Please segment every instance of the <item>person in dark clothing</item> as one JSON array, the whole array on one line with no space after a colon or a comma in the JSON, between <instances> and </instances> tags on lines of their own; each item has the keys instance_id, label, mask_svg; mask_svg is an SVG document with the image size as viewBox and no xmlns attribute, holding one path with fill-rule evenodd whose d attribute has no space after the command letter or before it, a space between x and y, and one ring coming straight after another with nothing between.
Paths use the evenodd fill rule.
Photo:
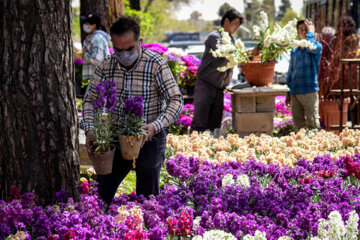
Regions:
<instances>
[{"instance_id":1,"label":"person in dark clothing","mask_svg":"<svg viewBox=\"0 0 360 240\"><path fill-rule=\"evenodd\" d=\"M224 90L229 84L232 78L233 69L228 69L227 71L223 72L218 71L217 68L226 65L227 61L225 58L214 58L210 52L211 49L216 51L216 45L218 41L221 41L221 34L218 30L209 34L208 38L205 42L205 49L200 67L198 68L197 79L195 86L194 103L194 115L192 123L192 131L194 130L202 132L208 129L212 131L216 128L220 128L221 124L222 116L224 105ZM244 21L244 19L238 11L232 8L231 8L226 11L221 20L221 27L230 34L233 44L235 39L231 35L235 33Z\"/></svg>"}]
</instances>

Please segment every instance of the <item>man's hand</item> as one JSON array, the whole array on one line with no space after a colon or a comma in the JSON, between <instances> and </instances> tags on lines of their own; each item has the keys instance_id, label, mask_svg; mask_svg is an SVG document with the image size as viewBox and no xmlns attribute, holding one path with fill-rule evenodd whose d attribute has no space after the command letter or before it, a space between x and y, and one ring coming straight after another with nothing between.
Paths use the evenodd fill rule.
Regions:
<instances>
[{"instance_id":1,"label":"man's hand","mask_svg":"<svg viewBox=\"0 0 360 240\"><path fill-rule=\"evenodd\" d=\"M286 106L290 106L291 102L291 99L289 95L286 96L286 102L285 100Z\"/></svg>"},{"instance_id":2,"label":"man's hand","mask_svg":"<svg viewBox=\"0 0 360 240\"><path fill-rule=\"evenodd\" d=\"M307 32L311 32L315 33L315 29L314 25L312 21L306 19L304 22L307 29Z\"/></svg>"},{"instance_id":3,"label":"man's hand","mask_svg":"<svg viewBox=\"0 0 360 240\"><path fill-rule=\"evenodd\" d=\"M85 146L87 147L88 150L94 143L95 138L94 136L94 132L92 131L87 131L86 134L86 142Z\"/></svg>"},{"instance_id":4,"label":"man's hand","mask_svg":"<svg viewBox=\"0 0 360 240\"><path fill-rule=\"evenodd\" d=\"M145 142L151 139L155 133L155 128L153 124L148 124L144 126L144 130L148 131L147 132L147 135L143 140L141 147L145 144Z\"/></svg>"}]
</instances>

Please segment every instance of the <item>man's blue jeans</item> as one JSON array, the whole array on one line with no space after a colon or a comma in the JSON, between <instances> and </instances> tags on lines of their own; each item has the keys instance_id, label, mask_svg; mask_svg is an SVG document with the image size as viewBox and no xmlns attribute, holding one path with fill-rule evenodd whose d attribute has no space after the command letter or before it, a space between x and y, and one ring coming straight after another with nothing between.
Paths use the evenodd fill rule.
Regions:
<instances>
[{"instance_id":1,"label":"man's blue jeans","mask_svg":"<svg viewBox=\"0 0 360 240\"><path fill-rule=\"evenodd\" d=\"M160 170L165 158L166 134L163 130L153 136L151 140L146 142L140 151L138 159L136 159L136 194L139 195L143 194L147 198L151 195L158 195L159 191L160 177ZM120 148L117 148L114 157L112 173L107 175L97 175L97 181L99 182L98 189L101 198L107 203L111 203L118 187L130 171L132 168L133 161L122 159Z\"/></svg>"}]
</instances>

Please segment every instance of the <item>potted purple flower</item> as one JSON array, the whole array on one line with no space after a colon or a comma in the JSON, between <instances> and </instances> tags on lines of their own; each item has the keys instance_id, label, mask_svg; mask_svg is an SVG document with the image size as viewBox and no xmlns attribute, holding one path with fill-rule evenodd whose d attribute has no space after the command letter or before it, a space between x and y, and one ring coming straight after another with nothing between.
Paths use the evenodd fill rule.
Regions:
<instances>
[{"instance_id":1,"label":"potted purple flower","mask_svg":"<svg viewBox=\"0 0 360 240\"><path fill-rule=\"evenodd\" d=\"M90 158L94 166L95 170L98 175L104 175L108 174L112 172L112 167L115 150L115 147L112 143L114 138L114 134L112 130L111 123L111 113L115 110L116 104L116 94L117 90L115 81L111 80L107 81L103 80L96 87L96 89L98 96L97 100L93 103L93 107L95 112L94 129L94 142L91 148L88 149L89 158Z\"/></svg>"},{"instance_id":2,"label":"potted purple flower","mask_svg":"<svg viewBox=\"0 0 360 240\"><path fill-rule=\"evenodd\" d=\"M143 96L136 96L125 100L125 105L124 109L125 115L125 121L124 125L119 132L119 140L121 152L124 159L129 160L133 160L133 166L135 169L135 159L138 157L141 146L143 139L146 135L146 131L143 128L143 111L144 113L143 104Z\"/></svg>"}]
</instances>

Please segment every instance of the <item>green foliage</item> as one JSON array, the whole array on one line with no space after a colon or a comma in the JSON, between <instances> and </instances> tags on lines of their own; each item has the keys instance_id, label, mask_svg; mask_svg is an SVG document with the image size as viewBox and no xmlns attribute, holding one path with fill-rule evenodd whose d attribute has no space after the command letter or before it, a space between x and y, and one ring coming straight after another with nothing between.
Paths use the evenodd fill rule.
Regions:
<instances>
[{"instance_id":1,"label":"green foliage","mask_svg":"<svg viewBox=\"0 0 360 240\"><path fill-rule=\"evenodd\" d=\"M280 23L278 24L282 27L284 27L287 23L295 18L298 18L298 16L296 12L291 9L286 9L286 13L285 14L281 19Z\"/></svg>"},{"instance_id":2,"label":"green foliage","mask_svg":"<svg viewBox=\"0 0 360 240\"><path fill-rule=\"evenodd\" d=\"M80 110L82 109L83 99L81 98L76 98L76 105L77 109L81 109Z\"/></svg>"},{"instance_id":3,"label":"green foliage","mask_svg":"<svg viewBox=\"0 0 360 240\"><path fill-rule=\"evenodd\" d=\"M259 0L253 0L251 4L245 11L245 16L246 22L245 24L247 28L251 31L252 31L252 27L257 24L260 20L260 16L259 14L262 8L261 3Z\"/></svg>"},{"instance_id":4,"label":"green foliage","mask_svg":"<svg viewBox=\"0 0 360 240\"><path fill-rule=\"evenodd\" d=\"M120 135L129 136L134 136L137 138L138 138L142 135L146 135L146 131L143 128L143 117L140 117L132 113L131 113L126 116L126 122L124 127L120 129L119 133Z\"/></svg>"},{"instance_id":5,"label":"green foliage","mask_svg":"<svg viewBox=\"0 0 360 240\"><path fill-rule=\"evenodd\" d=\"M269 25L274 25L275 19L274 20L275 13L275 9L274 0L263 0L263 11L265 11L267 13L269 22Z\"/></svg>"},{"instance_id":6,"label":"green foliage","mask_svg":"<svg viewBox=\"0 0 360 240\"><path fill-rule=\"evenodd\" d=\"M282 2L279 8L279 12L277 18L279 20L280 20L285 16L287 9L291 9L291 4L289 0L284 0L280 1Z\"/></svg>"},{"instance_id":7,"label":"green foliage","mask_svg":"<svg viewBox=\"0 0 360 240\"><path fill-rule=\"evenodd\" d=\"M96 111L96 117L94 123L94 133L95 135L94 146L92 150L95 152L109 152L115 147L111 144L114 138L114 137L113 133L111 129L111 115L100 111Z\"/></svg>"},{"instance_id":8,"label":"green foliage","mask_svg":"<svg viewBox=\"0 0 360 240\"><path fill-rule=\"evenodd\" d=\"M149 13L143 13L145 12L135 10L130 8L130 5L128 0L124 0L125 8L125 15L134 17L139 22L141 29L141 37L145 39L146 39L153 34L154 27L153 22L154 24L154 17Z\"/></svg>"},{"instance_id":9,"label":"green foliage","mask_svg":"<svg viewBox=\"0 0 360 240\"><path fill-rule=\"evenodd\" d=\"M228 9L232 8L232 6L226 2L225 3L221 5L218 11L218 15L220 16L220 19L225 13Z\"/></svg>"},{"instance_id":10,"label":"green foliage","mask_svg":"<svg viewBox=\"0 0 360 240\"><path fill-rule=\"evenodd\" d=\"M76 14L76 9L74 10L73 8L72 23L72 32L73 36L80 37L81 35L80 21L80 17L79 14Z\"/></svg>"}]
</instances>

